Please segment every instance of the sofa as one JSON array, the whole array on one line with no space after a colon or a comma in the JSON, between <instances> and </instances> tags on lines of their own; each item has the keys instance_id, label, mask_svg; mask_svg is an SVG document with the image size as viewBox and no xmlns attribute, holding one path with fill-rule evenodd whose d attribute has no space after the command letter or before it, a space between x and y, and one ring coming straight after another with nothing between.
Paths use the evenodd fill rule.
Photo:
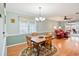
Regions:
<instances>
[{"instance_id":1,"label":"sofa","mask_svg":"<svg viewBox=\"0 0 79 59\"><path fill-rule=\"evenodd\" d=\"M66 32L62 29L57 29L56 28L55 33L56 38L68 38L68 32Z\"/></svg>"}]
</instances>

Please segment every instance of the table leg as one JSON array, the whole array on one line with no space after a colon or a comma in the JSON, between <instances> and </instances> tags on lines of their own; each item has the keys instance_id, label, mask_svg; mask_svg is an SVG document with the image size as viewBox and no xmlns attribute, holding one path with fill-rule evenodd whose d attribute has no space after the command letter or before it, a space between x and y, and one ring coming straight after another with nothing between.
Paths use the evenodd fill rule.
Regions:
<instances>
[{"instance_id":1,"label":"table leg","mask_svg":"<svg viewBox=\"0 0 79 59\"><path fill-rule=\"evenodd\" d=\"M39 45L38 43L37 52L37 56L39 56Z\"/></svg>"}]
</instances>

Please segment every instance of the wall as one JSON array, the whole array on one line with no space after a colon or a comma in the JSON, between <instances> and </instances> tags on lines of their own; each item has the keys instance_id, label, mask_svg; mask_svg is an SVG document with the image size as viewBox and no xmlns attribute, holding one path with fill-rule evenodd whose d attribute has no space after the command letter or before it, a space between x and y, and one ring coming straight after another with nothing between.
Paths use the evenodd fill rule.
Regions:
<instances>
[{"instance_id":1,"label":"wall","mask_svg":"<svg viewBox=\"0 0 79 59\"><path fill-rule=\"evenodd\" d=\"M43 33L47 31L48 30L47 25L48 25L47 21L43 21L45 22L37 22L37 32L39 33Z\"/></svg>"},{"instance_id":2,"label":"wall","mask_svg":"<svg viewBox=\"0 0 79 59\"><path fill-rule=\"evenodd\" d=\"M19 18L18 17L24 14L20 14L13 12L8 12L7 10L7 14L6 19L7 17L6 22L6 30L7 34L6 43L7 46L15 44L24 42L25 40L24 39L24 35L20 34L19 29ZM11 23L11 20L12 18L15 19L15 23Z\"/></svg>"},{"instance_id":3,"label":"wall","mask_svg":"<svg viewBox=\"0 0 79 59\"><path fill-rule=\"evenodd\" d=\"M6 25L7 36L6 41L7 45L6 43L7 46L11 45L25 42L25 35L24 34L20 34L19 29L19 20L20 22L19 16L23 16L23 14L19 14L14 12L8 12L7 10L7 18L6 22L8 23L6 23L7 27ZM14 18L15 19L15 23L11 23L11 19Z\"/></svg>"},{"instance_id":4,"label":"wall","mask_svg":"<svg viewBox=\"0 0 79 59\"><path fill-rule=\"evenodd\" d=\"M7 12L7 22L6 20L7 29L6 27L7 34L18 34L19 32L19 26L18 17L19 15L15 13ZM11 23L11 20L12 18L15 19L15 23Z\"/></svg>"},{"instance_id":5,"label":"wall","mask_svg":"<svg viewBox=\"0 0 79 59\"><path fill-rule=\"evenodd\" d=\"M9 35L14 34L19 34L19 21L18 16L22 15L20 14L19 14L11 12L7 12L7 27L6 31L7 29L7 34L11 34ZM58 26L58 22L52 20L46 19L45 21L41 22L35 22L38 24L36 25L37 27L36 31L40 33L42 33L50 31L52 32L53 31L53 27L56 26ZM11 23L11 19L14 18L15 19L15 23Z\"/></svg>"},{"instance_id":6,"label":"wall","mask_svg":"<svg viewBox=\"0 0 79 59\"><path fill-rule=\"evenodd\" d=\"M53 28L54 26L58 26L58 23L56 21L50 20L46 20L43 22L38 22L37 25L37 32L41 33L48 32L53 32Z\"/></svg>"},{"instance_id":7,"label":"wall","mask_svg":"<svg viewBox=\"0 0 79 59\"><path fill-rule=\"evenodd\" d=\"M16 35L12 36L8 36L7 39L7 43L6 41L7 45L7 46L15 44L22 43L26 41L25 38L26 35Z\"/></svg>"}]
</instances>

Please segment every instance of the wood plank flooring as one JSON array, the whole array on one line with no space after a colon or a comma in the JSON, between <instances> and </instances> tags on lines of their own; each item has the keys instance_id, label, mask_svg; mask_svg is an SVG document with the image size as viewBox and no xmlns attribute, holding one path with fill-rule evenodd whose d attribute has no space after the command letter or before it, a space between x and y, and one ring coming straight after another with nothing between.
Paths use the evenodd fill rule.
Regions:
<instances>
[{"instance_id":1,"label":"wood plank flooring","mask_svg":"<svg viewBox=\"0 0 79 59\"><path fill-rule=\"evenodd\" d=\"M52 41L52 45L56 46L58 51L56 51L58 52L53 55L55 56L79 56L79 42L77 41L74 40L76 39L73 40L69 38L70 39L53 39ZM7 48L7 55L10 56L18 56L19 55L21 50L26 47L27 47L26 44L20 44L22 45L18 45L10 47Z\"/></svg>"}]
</instances>

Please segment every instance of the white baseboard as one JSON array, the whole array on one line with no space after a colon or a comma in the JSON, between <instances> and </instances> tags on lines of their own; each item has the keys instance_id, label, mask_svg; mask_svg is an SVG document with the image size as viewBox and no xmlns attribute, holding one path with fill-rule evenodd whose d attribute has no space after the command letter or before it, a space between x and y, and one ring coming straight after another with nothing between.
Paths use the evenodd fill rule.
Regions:
<instances>
[{"instance_id":1,"label":"white baseboard","mask_svg":"<svg viewBox=\"0 0 79 59\"><path fill-rule=\"evenodd\" d=\"M27 42L23 42L21 43L15 44L7 46L6 45L7 48L10 47L18 45L25 44Z\"/></svg>"}]
</instances>

